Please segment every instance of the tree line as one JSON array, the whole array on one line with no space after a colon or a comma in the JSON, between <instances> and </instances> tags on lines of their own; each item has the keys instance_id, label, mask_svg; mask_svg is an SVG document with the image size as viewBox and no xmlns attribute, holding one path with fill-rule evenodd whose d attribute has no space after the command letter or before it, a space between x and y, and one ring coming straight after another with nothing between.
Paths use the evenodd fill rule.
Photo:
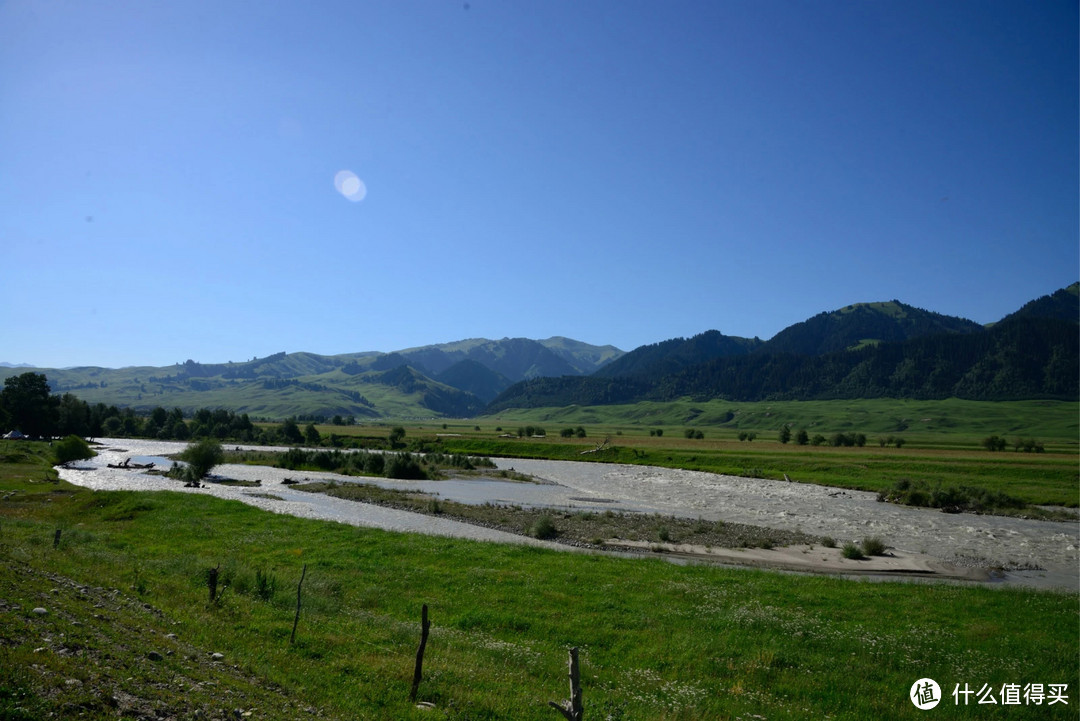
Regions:
<instances>
[{"instance_id":1,"label":"tree line","mask_svg":"<svg viewBox=\"0 0 1080 721\"><path fill-rule=\"evenodd\" d=\"M52 438L72 435L84 438L113 437L134 437L184 441L208 438L256 444L320 444L323 440L312 421L302 430L295 419L288 419L275 427L261 427L255 424L247 413L239 414L227 409L199 409L189 420L179 408L168 410L158 407L143 415L136 414L134 410L101 403L90 404L70 393L53 394L44 374L29 372L5 380L0 396L0 428L18 431L31 438ZM344 425L353 420L335 416L335 424Z\"/></svg>"}]
</instances>

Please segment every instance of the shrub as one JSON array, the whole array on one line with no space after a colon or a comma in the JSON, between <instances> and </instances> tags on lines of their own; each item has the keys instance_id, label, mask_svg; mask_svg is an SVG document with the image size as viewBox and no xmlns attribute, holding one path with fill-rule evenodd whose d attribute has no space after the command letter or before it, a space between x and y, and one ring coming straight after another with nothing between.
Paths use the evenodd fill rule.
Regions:
<instances>
[{"instance_id":1,"label":"shrub","mask_svg":"<svg viewBox=\"0 0 1080 721\"><path fill-rule=\"evenodd\" d=\"M661 526L658 530L658 539L663 542L671 542L671 537L670 532L667 526Z\"/></svg>"},{"instance_id":2,"label":"shrub","mask_svg":"<svg viewBox=\"0 0 1080 721\"><path fill-rule=\"evenodd\" d=\"M834 538L830 537L822 537L821 542L822 546L828 548L836 548L836 542Z\"/></svg>"},{"instance_id":3,"label":"shrub","mask_svg":"<svg viewBox=\"0 0 1080 721\"><path fill-rule=\"evenodd\" d=\"M866 556L880 556L885 555L886 546L883 540L878 537L865 537L861 544L861 549Z\"/></svg>"},{"instance_id":4,"label":"shrub","mask_svg":"<svg viewBox=\"0 0 1080 721\"><path fill-rule=\"evenodd\" d=\"M96 454L83 439L75 435L70 435L61 441L57 442L54 446L54 453L57 464L63 464L79 460L85 460L94 457Z\"/></svg>"},{"instance_id":5,"label":"shrub","mask_svg":"<svg viewBox=\"0 0 1080 721\"><path fill-rule=\"evenodd\" d=\"M846 542L842 549L842 557L853 560L861 560L865 558L863 551L857 545L852 542Z\"/></svg>"},{"instance_id":6,"label":"shrub","mask_svg":"<svg viewBox=\"0 0 1080 721\"><path fill-rule=\"evenodd\" d=\"M551 517L545 514L539 517L532 525L530 529L530 535L538 539L549 539L554 538L558 535L558 531Z\"/></svg>"},{"instance_id":7,"label":"shrub","mask_svg":"<svg viewBox=\"0 0 1080 721\"><path fill-rule=\"evenodd\" d=\"M373 475L382 475L385 469L385 458L383 454L379 453L369 453L364 459L363 469L365 473Z\"/></svg>"},{"instance_id":8,"label":"shrub","mask_svg":"<svg viewBox=\"0 0 1080 721\"><path fill-rule=\"evenodd\" d=\"M909 492L907 496L906 504L915 507L926 507L930 505L930 496L926 491L919 489L914 489Z\"/></svg>"},{"instance_id":9,"label":"shrub","mask_svg":"<svg viewBox=\"0 0 1080 721\"><path fill-rule=\"evenodd\" d=\"M213 467L222 462L224 454L221 444L215 439L204 439L188 446L179 456L180 460L185 461L188 465L191 480L200 480L209 474Z\"/></svg>"},{"instance_id":10,"label":"shrub","mask_svg":"<svg viewBox=\"0 0 1080 721\"><path fill-rule=\"evenodd\" d=\"M263 571L260 569L255 572L255 594L260 600L269 601L273 598L277 585L277 579L272 573Z\"/></svg>"},{"instance_id":11,"label":"shrub","mask_svg":"<svg viewBox=\"0 0 1080 721\"><path fill-rule=\"evenodd\" d=\"M387 465L385 474L387 478L406 480L424 480L428 479L428 475L413 456L409 453L396 455L392 458Z\"/></svg>"}]
</instances>

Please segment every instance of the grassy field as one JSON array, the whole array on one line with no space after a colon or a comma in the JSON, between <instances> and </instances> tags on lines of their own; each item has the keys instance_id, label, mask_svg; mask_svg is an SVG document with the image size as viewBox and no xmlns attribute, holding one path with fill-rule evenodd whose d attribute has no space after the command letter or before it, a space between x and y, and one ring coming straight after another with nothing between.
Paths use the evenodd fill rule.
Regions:
<instances>
[{"instance_id":1,"label":"grassy field","mask_svg":"<svg viewBox=\"0 0 1080 721\"><path fill-rule=\"evenodd\" d=\"M346 718L551 719L559 716L545 703L566 698L566 651L580 646L586 716L593 719L922 718L907 696L916 678L935 678L946 696L933 714L943 718L1076 718L1080 632L1076 594L928 584L872 583L569 553L385 532L271 514L198 494L97 492L51 481L42 446L22 442L0 444L0 716L7 719L152 717L203 718ZM950 692L966 683L976 689L1008 683L1068 683L1069 705L956 707ZM418 700L433 703L435 710L418 710L407 699L419 633L420 605L430 605L432 625ZM298 580L307 565L296 643L290 644ZM224 590L209 603L205 573L218 565Z\"/></svg>"},{"instance_id":2,"label":"grassy field","mask_svg":"<svg viewBox=\"0 0 1080 721\"><path fill-rule=\"evenodd\" d=\"M649 423L652 404L537 411L472 420L405 424L408 439L438 442L445 451L499 456L628 463L682 468L751 477L794 480L869 491L884 491L903 479L935 487L968 486L1008 494L1028 503L1073 506L1080 504L1080 466L1077 461L1079 404L1050 401L979 403L955 400L935 402L876 400L849 401L731 404L717 401L701 404L663 404L663 418ZM865 433L868 442L863 448L780 444L777 429L784 423L829 437L835 433ZM1046 452L986 451L981 441L992 434L1010 439L1033 438L1044 444ZM351 426L317 426L321 433L384 440L392 423ZM519 427L544 427L545 438L517 438ZM561 429L585 427L587 438L560 438ZM610 445L604 452L581 455L608 437ZM686 429L701 430L705 438L696 440L683 437ZM905 439L902 447L878 444L889 437ZM677 425L660 422L674 415L692 419ZM739 433L757 433L753 441L738 441Z\"/></svg>"},{"instance_id":3,"label":"grassy field","mask_svg":"<svg viewBox=\"0 0 1080 721\"><path fill-rule=\"evenodd\" d=\"M954 399L935 401L870 399L866 400L733 402L718 400L699 402L684 400L667 403L643 402L629 405L528 409L516 409L482 420L504 426L526 424L551 426L584 424L610 427L630 432L662 427L667 435L681 432L685 427L704 428L711 435L734 438L739 431L756 431L760 438L775 438L781 426L787 424L793 431L802 428L810 433L863 432L875 444L879 436L899 435L916 445L952 447L977 444L986 436L1034 437L1062 449L1077 450L1080 439L1080 403L1059 401L1029 401L985 402Z\"/></svg>"}]
</instances>

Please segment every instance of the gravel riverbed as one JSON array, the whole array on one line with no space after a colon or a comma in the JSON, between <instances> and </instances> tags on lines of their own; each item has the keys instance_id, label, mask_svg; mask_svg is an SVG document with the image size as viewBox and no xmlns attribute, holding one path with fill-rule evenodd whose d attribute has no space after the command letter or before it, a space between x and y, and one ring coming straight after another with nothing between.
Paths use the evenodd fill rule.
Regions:
<instances>
[{"instance_id":1,"label":"gravel riverbed","mask_svg":"<svg viewBox=\"0 0 1080 721\"><path fill-rule=\"evenodd\" d=\"M443 499L469 503L488 502L578 510L660 514L685 518L732 522L834 538L839 542L878 536L894 547L957 565L1003 568L1008 583L1080 590L1080 521L1046 521L1008 517L955 514L878 502L875 494L804 483L745 478L693 471L627 465L495 458L497 466L534 476L543 483L510 483L479 480L413 482L379 480L378 485L436 494ZM356 483L359 479L324 473L300 473L265 467L234 465L219 466L214 471L229 478L263 482L260 488L208 484L203 489L186 489L174 479L106 467L129 458L164 456L180 452L186 445L174 442L106 439L96 458L60 472L65 481L95 489L162 490L203 493L239 500L269 511L399 531L426 533L491 541L557 546L534 538L432 516L298 491L280 483L286 477Z\"/></svg>"}]
</instances>

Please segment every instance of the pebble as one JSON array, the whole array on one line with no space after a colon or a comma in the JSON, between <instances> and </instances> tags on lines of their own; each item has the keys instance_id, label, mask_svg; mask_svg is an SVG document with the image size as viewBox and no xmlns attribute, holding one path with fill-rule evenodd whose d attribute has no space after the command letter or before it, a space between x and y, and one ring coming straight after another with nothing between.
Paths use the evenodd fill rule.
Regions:
<instances>
[{"instance_id":1,"label":"pebble","mask_svg":"<svg viewBox=\"0 0 1080 721\"><path fill-rule=\"evenodd\" d=\"M150 651L147 655L148 659L155 662L162 661L164 657L160 653L156 651Z\"/></svg>"},{"instance_id":2,"label":"pebble","mask_svg":"<svg viewBox=\"0 0 1080 721\"><path fill-rule=\"evenodd\" d=\"M48 614L48 610L42 607L35 607L31 612L36 615L43 616Z\"/></svg>"},{"instance_id":3,"label":"pebble","mask_svg":"<svg viewBox=\"0 0 1080 721\"><path fill-rule=\"evenodd\" d=\"M222 660L225 658L224 654L217 652L216 652L211 655L211 659L217 661Z\"/></svg>"}]
</instances>

